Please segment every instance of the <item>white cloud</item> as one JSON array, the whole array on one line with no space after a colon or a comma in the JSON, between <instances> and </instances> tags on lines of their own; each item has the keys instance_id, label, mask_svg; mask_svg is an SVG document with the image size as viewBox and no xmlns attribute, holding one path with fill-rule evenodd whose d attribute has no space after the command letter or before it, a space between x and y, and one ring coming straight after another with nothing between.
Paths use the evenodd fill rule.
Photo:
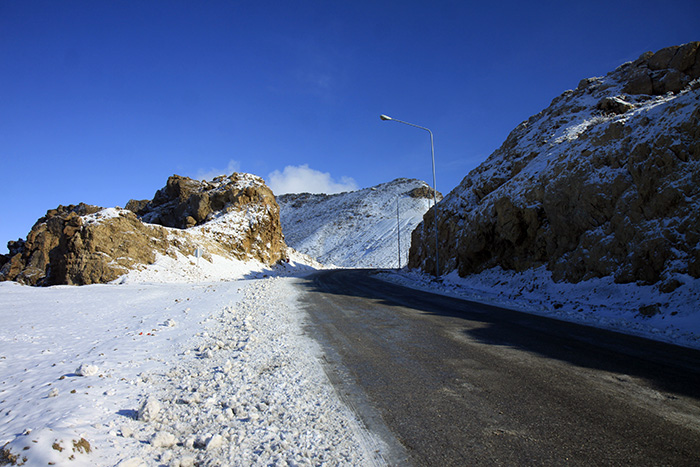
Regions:
<instances>
[{"instance_id":1,"label":"white cloud","mask_svg":"<svg viewBox=\"0 0 700 467\"><path fill-rule=\"evenodd\" d=\"M291 193L302 193L302 192L331 194L349 191L354 191L358 189L356 182L351 177L341 177L340 182L334 181L330 174L311 169L307 164L299 166L286 166L282 172L276 170L268 175L268 185L276 195Z\"/></svg>"},{"instance_id":2,"label":"white cloud","mask_svg":"<svg viewBox=\"0 0 700 467\"><path fill-rule=\"evenodd\" d=\"M211 180L216 177L220 175L224 175L228 176L235 172L240 172L240 163L235 160L230 160L226 168L224 169L218 169L214 168L206 169L199 169L196 176L193 178L200 180Z\"/></svg>"}]
</instances>

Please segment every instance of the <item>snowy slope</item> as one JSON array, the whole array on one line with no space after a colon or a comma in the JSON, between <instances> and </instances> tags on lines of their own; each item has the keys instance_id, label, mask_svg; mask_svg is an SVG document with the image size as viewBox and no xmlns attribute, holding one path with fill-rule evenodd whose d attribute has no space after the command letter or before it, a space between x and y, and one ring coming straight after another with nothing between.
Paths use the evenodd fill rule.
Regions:
<instances>
[{"instance_id":1,"label":"snowy slope","mask_svg":"<svg viewBox=\"0 0 700 467\"><path fill-rule=\"evenodd\" d=\"M397 233L397 224L400 232L401 265L406 266L411 232L420 223L432 200L425 197L432 193L422 181L404 178L357 191L332 195L310 194L306 193L300 194L283 195L277 198L285 241L291 247L324 263L344 267L363 267L396 268L399 262L399 239Z\"/></svg>"},{"instance_id":2,"label":"snowy slope","mask_svg":"<svg viewBox=\"0 0 700 467\"><path fill-rule=\"evenodd\" d=\"M636 61L623 64L605 76L585 79L553 100L548 107L520 124L509 134L502 146L471 172L438 204L442 284L428 283L429 289L450 289L463 296L504 306L697 348L700 344L700 42L645 54ZM434 243L415 229L409 265L433 274ZM426 277L414 271L399 279L412 284L426 284ZM434 216L427 214L427 232L432 232Z\"/></svg>"}]
</instances>

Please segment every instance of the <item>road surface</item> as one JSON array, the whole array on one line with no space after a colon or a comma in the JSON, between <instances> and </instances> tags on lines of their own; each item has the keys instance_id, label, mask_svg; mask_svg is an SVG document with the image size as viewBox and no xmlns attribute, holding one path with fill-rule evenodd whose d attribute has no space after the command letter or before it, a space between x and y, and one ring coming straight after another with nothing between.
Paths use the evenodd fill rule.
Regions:
<instances>
[{"instance_id":1,"label":"road surface","mask_svg":"<svg viewBox=\"0 0 700 467\"><path fill-rule=\"evenodd\" d=\"M358 270L323 271L302 281L303 303L310 316L309 332L324 345L329 373L339 393L355 409L368 427L388 442L388 463L396 465L472 466L477 465L635 465L700 465L700 352L620 334L409 289L375 279L372 271Z\"/></svg>"}]
</instances>

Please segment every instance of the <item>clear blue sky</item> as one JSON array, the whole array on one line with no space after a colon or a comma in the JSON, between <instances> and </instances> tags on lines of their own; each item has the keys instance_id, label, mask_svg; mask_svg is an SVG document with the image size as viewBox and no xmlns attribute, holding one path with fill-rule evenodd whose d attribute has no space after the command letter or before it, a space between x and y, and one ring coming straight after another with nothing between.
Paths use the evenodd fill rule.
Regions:
<instances>
[{"instance_id":1,"label":"clear blue sky","mask_svg":"<svg viewBox=\"0 0 700 467\"><path fill-rule=\"evenodd\" d=\"M5 242L25 236L37 218L56 205L83 202L105 206L124 206L129 199L150 199L173 173L194 177L232 168L266 177L289 166L327 173L335 183L350 178L361 188L403 177L431 179L429 135L421 130L378 119L381 113L431 128L435 136L438 189L446 193L499 146L516 125L547 106L553 98L588 76L599 76L647 51L700 39L700 1L548 1L544 2L396 1L66 1L0 0L0 252L6 252Z\"/></svg>"}]
</instances>

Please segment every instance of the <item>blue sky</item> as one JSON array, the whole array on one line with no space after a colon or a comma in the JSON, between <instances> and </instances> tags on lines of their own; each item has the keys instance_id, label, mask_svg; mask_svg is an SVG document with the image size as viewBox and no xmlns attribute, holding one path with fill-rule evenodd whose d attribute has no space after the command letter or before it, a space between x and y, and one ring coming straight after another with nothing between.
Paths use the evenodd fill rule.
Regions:
<instances>
[{"instance_id":1,"label":"blue sky","mask_svg":"<svg viewBox=\"0 0 700 467\"><path fill-rule=\"evenodd\" d=\"M516 125L549 105L551 100L586 77L600 76L647 51L700 39L700 4L697 0L564 2L374 1L67 1L0 0L0 151L2 178L0 185L0 252L6 252L5 242L25 236L35 221L53 207L83 202L105 206L124 206L129 199L150 199L172 174L199 177L232 170L254 173L286 187L307 186L312 189L372 186L399 177L431 179L429 134L401 124L380 121L380 113L430 128L434 132L438 190L446 193L499 146Z\"/></svg>"}]
</instances>

